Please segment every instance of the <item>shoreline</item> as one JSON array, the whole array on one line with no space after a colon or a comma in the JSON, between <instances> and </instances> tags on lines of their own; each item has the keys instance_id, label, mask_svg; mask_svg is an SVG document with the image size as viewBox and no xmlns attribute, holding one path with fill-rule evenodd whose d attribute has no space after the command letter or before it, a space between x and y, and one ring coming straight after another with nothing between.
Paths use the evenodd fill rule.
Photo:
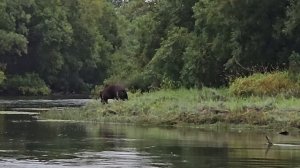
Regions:
<instances>
[{"instance_id":1,"label":"shoreline","mask_svg":"<svg viewBox=\"0 0 300 168\"><path fill-rule=\"evenodd\" d=\"M69 108L58 111L53 110L46 113L41 114L42 119L76 120L80 121L111 122L129 123L142 125L169 126L181 126L185 125L198 126L219 124L231 125L230 127L237 125L248 125L252 127L284 129L300 128L300 99L293 97L287 98L283 96L255 96L241 97L233 96L228 93L228 89L220 89L205 88L201 89L189 89L163 90L146 93L129 93L129 101L114 101L105 105L98 100L93 100L85 106L77 108Z\"/></svg>"}]
</instances>

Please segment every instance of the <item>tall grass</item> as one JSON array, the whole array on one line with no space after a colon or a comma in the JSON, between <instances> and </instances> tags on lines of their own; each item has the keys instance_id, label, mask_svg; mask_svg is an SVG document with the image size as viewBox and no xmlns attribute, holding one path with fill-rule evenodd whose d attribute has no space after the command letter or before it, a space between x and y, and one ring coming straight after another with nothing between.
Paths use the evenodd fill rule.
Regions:
<instances>
[{"instance_id":1,"label":"tall grass","mask_svg":"<svg viewBox=\"0 0 300 168\"><path fill-rule=\"evenodd\" d=\"M229 89L232 94L240 96L259 95L265 95L272 96L276 95L295 96L299 96L300 94L300 83L290 78L288 72L274 72L272 73L268 73L264 74L260 73L257 73L248 77L240 78L236 79L231 85Z\"/></svg>"},{"instance_id":2,"label":"tall grass","mask_svg":"<svg viewBox=\"0 0 300 168\"><path fill-rule=\"evenodd\" d=\"M113 122L121 122L143 124L166 125L173 125L192 124L196 125L203 124L226 123L233 124L268 125L274 125L300 127L300 103L300 99L291 97L290 99L280 95L276 96L253 96L245 97L233 96L227 88L219 89L204 88L202 89L190 89L162 90L143 94L137 93L133 94L129 93L129 101L114 101L107 104L101 104L99 100L94 100L85 106L80 108L71 108L61 111L53 111L41 114L41 117L47 119L80 120L88 121Z\"/></svg>"}]
</instances>

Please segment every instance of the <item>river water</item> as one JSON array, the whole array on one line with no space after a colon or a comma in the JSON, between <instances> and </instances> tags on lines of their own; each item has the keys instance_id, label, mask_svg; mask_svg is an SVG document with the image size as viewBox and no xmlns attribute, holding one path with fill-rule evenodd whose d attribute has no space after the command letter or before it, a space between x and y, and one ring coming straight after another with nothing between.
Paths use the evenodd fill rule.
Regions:
<instances>
[{"instance_id":1,"label":"river water","mask_svg":"<svg viewBox=\"0 0 300 168\"><path fill-rule=\"evenodd\" d=\"M25 168L40 167L38 168L75 167L179 167L270 167L300 167L300 147L296 145L294 146L274 146L268 147L265 143L265 133L259 132L241 132L236 130L230 131L208 131L192 128L170 128L146 127L120 124L98 123L88 123L53 121L32 121L28 122L20 121L2 121L0 125L0 167ZM276 134L268 133L274 142L295 142L300 139L299 135L281 136Z\"/></svg>"},{"instance_id":2,"label":"river water","mask_svg":"<svg viewBox=\"0 0 300 168\"><path fill-rule=\"evenodd\" d=\"M221 168L260 167L277 167L279 168L300 167L300 146L298 145L300 141L300 136L299 132L293 132L287 136L280 135L275 132L268 131L228 129L225 131L222 129L206 130L198 128L183 128L151 127L121 124L60 121L22 120L4 117L0 117L0 168L49 168L72 167L86 167L91 168L106 167L110 168L127 167L139 167L143 168L162 167L186 168L193 167ZM266 134L275 143L287 144L270 146L266 145Z\"/></svg>"}]
</instances>

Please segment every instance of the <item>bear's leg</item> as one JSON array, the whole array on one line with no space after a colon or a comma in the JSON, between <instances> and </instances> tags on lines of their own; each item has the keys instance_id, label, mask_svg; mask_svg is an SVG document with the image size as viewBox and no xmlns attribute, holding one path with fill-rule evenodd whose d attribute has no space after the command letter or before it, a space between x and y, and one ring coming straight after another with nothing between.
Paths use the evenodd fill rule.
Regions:
<instances>
[{"instance_id":1,"label":"bear's leg","mask_svg":"<svg viewBox=\"0 0 300 168\"><path fill-rule=\"evenodd\" d=\"M119 91L116 91L116 100L119 100L120 96L119 98Z\"/></svg>"},{"instance_id":2,"label":"bear's leg","mask_svg":"<svg viewBox=\"0 0 300 168\"><path fill-rule=\"evenodd\" d=\"M108 103L108 99L106 98L101 97L101 102L104 104Z\"/></svg>"}]
</instances>

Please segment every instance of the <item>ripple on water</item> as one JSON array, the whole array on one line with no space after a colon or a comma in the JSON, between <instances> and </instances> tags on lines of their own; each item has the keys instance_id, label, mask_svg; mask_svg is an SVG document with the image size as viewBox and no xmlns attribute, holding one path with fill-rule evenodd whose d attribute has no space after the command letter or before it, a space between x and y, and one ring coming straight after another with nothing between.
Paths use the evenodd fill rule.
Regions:
<instances>
[{"instance_id":1,"label":"ripple on water","mask_svg":"<svg viewBox=\"0 0 300 168\"><path fill-rule=\"evenodd\" d=\"M109 168L120 167L141 167L145 168L164 167L171 165L167 163L154 163L153 158L156 158L153 156L151 156L147 153L140 153L133 149L126 148L126 149L119 151L113 151L91 152L89 151L74 153L72 159L55 159L47 161L43 161L36 159L23 159L25 160L6 158L0 158L0 162L1 168L42 168L46 168L50 167L53 168L66 167L64 166L70 167L81 166L91 168L97 167L101 166Z\"/></svg>"}]
</instances>

